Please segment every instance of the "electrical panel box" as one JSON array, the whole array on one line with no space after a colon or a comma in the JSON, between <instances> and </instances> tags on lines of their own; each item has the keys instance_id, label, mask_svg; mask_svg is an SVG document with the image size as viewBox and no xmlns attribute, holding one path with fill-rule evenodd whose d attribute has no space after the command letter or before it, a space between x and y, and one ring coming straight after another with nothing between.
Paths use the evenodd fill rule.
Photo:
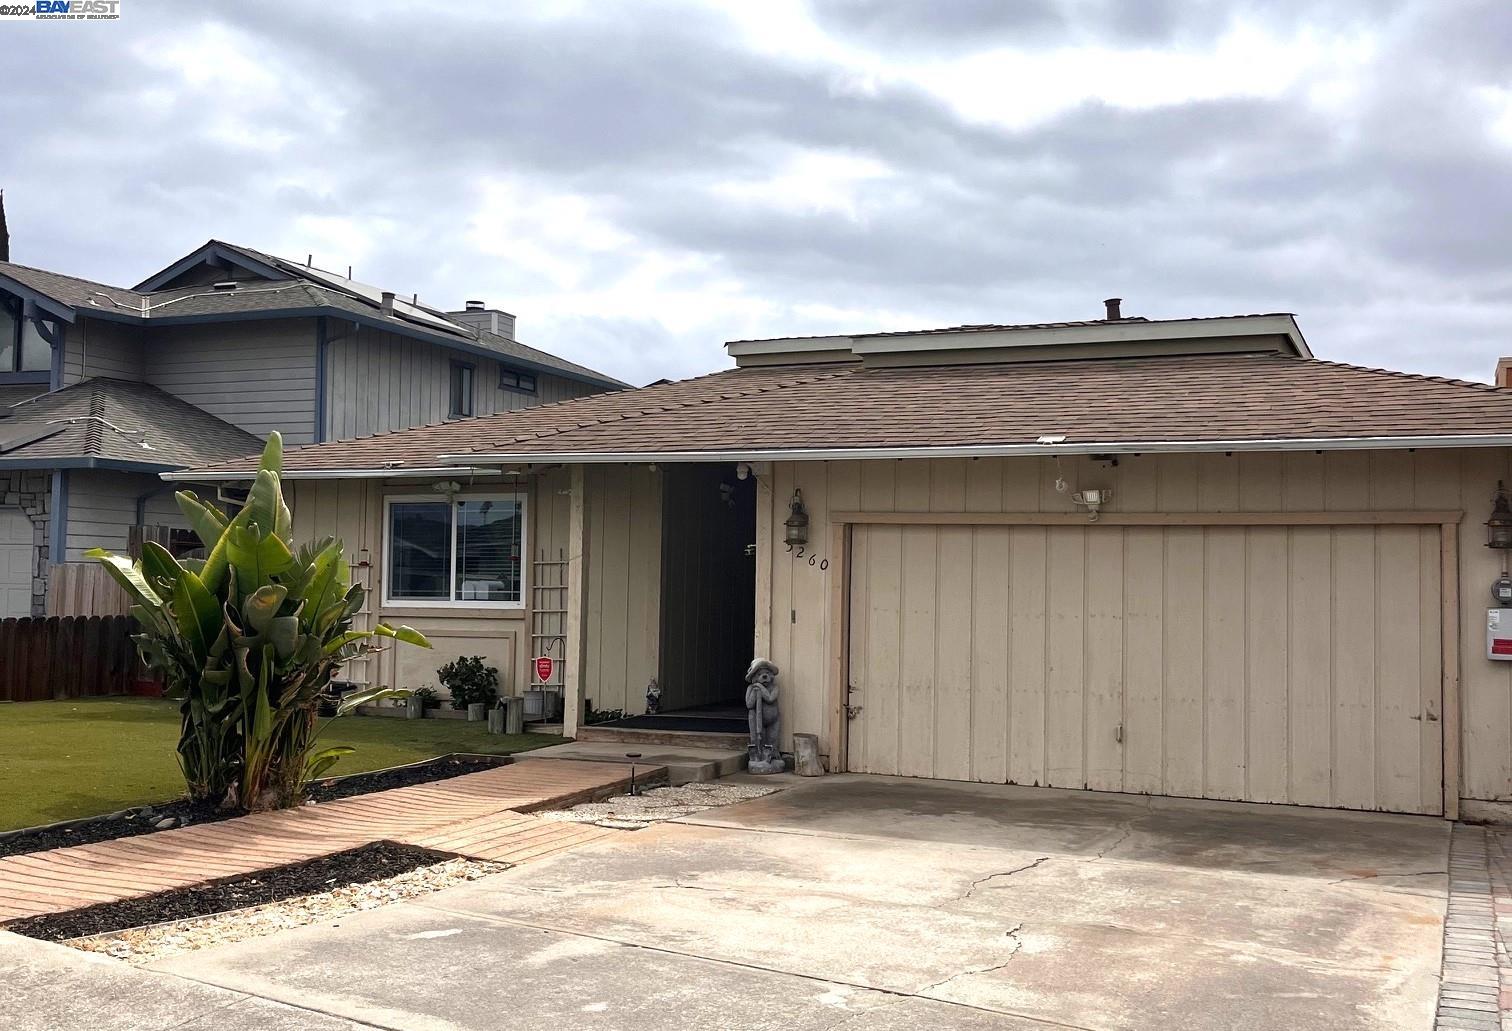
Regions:
<instances>
[{"instance_id":1,"label":"electrical panel box","mask_svg":"<svg viewBox=\"0 0 1512 1031\"><path fill-rule=\"evenodd\" d=\"M1512 609L1504 608L1487 609L1487 659L1512 662Z\"/></svg>"}]
</instances>

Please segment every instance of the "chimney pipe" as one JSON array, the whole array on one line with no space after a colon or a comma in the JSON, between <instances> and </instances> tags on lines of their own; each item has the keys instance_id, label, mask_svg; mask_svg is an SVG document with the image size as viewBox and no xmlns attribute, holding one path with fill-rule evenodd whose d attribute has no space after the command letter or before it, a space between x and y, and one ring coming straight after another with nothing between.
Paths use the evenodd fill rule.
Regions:
<instances>
[{"instance_id":1,"label":"chimney pipe","mask_svg":"<svg viewBox=\"0 0 1512 1031\"><path fill-rule=\"evenodd\" d=\"M1512 387L1512 357L1503 357L1498 359L1494 379L1495 385L1500 388L1507 388Z\"/></svg>"},{"instance_id":2,"label":"chimney pipe","mask_svg":"<svg viewBox=\"0 0 1512 1031\"><path fill-rule=\"evenodd\" d=\"M485 310L485 303L481 300L469 300L465 302L465 310L472 312L480 312Z\"/></svg>"},{"instance_id":3,"label":"chimney pipe","mask_svg":"<svg viewBox=\"0 0 1512 1031\"><path fill-rule=\"evenodd\" d=\"M1106 321L1116 321L1122 319L1121 310L1121 298L1114 297L1104 300L1106 312L1105 317Z\"/></svg>"},{"instance_id":4,"label":"chimney pipe","mask_svg":"<svg viewBox=\"0 0 1512 1031\"><path fill-rule=\"evenodd\" d=\"M382 291L381 311L384 316L392 316L394 312L395 293L392 291Z\"/></svg>"}]
</instances>

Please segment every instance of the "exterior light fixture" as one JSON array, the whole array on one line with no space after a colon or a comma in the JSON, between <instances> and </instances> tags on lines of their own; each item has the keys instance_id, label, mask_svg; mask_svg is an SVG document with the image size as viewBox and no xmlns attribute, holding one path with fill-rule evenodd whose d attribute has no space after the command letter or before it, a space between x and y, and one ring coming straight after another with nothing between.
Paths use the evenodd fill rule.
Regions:
<instances>
[{"instance_id":1,"label":"exterior light fixture","mask_svg":"<svg viewBox=\"0 0 1512 1031\"><path fill-rule=\"evenodd\" d=\"M1095 521L1098 517L1100 507L1111 502L1113 492L1109 489L1090 489L1076 492L1071 496L1074 503L1088 509L1091 520Z\"/></svg>"},{"instance_id":2,"label":"exterior light fixture","mask_svg":"<svg viewBox=\"0 0 1512 1031\"><path fill-rule=\"evenodd\" d=\"M785 542L790 548L806 545L808 541L809 518L801 497L801 491L796 489L789 504L790 514L784 524L786 529ZM1508 527L1512 527L1511 521Z\"/></svg>"},{"instance_id":3,"label":"exterior light fixture","mask_svg":"<svg viewBox=\"0 0 1512 1031\"><path fill-rule=\"evenodd\" d=\"M1512 549L1512 508L1509 508L1509 499L1502 482L1498 481L1491 517L1486 521L1487 533L1487 547L1502 550Z\"/></svg>"}]
</instances>

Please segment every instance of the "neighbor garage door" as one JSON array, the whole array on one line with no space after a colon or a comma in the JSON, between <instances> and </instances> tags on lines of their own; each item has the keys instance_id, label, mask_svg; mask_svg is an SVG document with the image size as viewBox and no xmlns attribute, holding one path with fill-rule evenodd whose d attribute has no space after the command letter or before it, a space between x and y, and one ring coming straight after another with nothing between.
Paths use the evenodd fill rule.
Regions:
<instances>
[{"instance_id":1,"label":"neighbor garage door","mask_svg":"<svg viewBox=\"0 0 1512 1031\"><path fill-rule=\"evenodd\" d=\"M33 536L32 523L25 513L12 508L0 508L0 618L31 616Z\"/></svg>"},{"instance_id":2,"label":"neighbor garage door","mask_svg":"<svg viewBox=\"0 0 1512 1031\"><path fill-rule=\"evenodd\" d=\"M849 682L852 687L847 766L856 772L1421 813L1442 812L1440 566L1438 526L1014 526L857 525L852 529Z\"/></svg>"}]
</instances>

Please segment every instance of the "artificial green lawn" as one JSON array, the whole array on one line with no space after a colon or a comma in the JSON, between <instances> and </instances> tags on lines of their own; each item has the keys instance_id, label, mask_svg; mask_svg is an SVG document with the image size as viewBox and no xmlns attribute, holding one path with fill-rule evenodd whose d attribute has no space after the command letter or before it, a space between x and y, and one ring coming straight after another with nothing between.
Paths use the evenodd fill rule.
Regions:
<instances>
[{"instance_id":1,"label":"artificial green lawn","mask_svg":"<svg viewBox=\"0 0 1512 1031\"><path fill-rule=\"evenodd\" d=\"M180 730L176 702L155 699L113 698L0 704L0 831L107 813L132 806L170 800L182 794L184 786L174 750ZM508 754L560 742L561 738L542 735L491 735L484 724L447 719L411 720L353 716L335 721L320 737L324 745L351 745L357 752L340 760L328 775L337 776L410 763L450 752Z\"/></svg>"}]
</instances>

